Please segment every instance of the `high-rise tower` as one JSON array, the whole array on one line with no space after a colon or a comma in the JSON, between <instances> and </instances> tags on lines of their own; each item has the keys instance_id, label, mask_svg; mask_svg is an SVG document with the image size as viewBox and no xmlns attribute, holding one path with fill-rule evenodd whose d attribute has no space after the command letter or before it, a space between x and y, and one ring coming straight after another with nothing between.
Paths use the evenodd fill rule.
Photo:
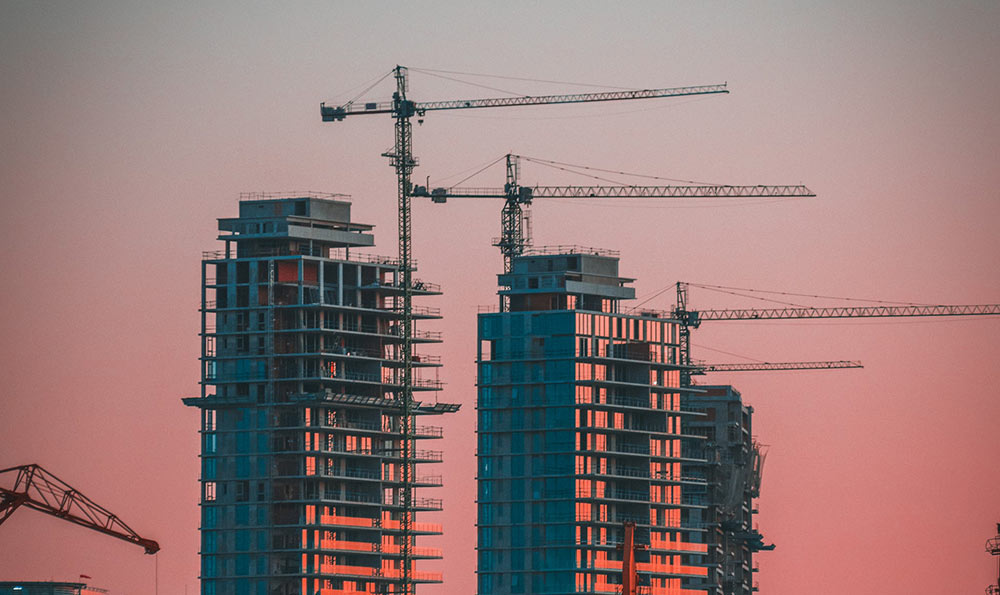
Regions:
<instances>
[{"instance_id":1,"label":"high-rise tower","mask_svg":"<svg viewBox=\"0 0 1000 595\"><path fill-rule=\"evenodd\" d=\"M372 226L350 221L350 203L332 195L309 195L292 198L252 195L239 203L239 217L218 220L224 250L206 253L202 265L202 388L200 397L183 400L202 411L201 579L203 595L336 595L397 592L402 575L402 516L401 356L399 327L402 277L397 260L350 252L373 245ZM415 415L434 415L458 410L458 406L420 398L420 394L436 395L440 382L417 375ZM441 452L411 446L413 465L441 461ZM442 437L440 427L416 424L413 441ZM440 477L410 471L413 487L441 486ZM413 367L426 371L441 365L437 356L414 355ZM414 279L411 289L416 296L440 294L438 286ZM419 497L413 500L414 511L441 510L439 499ZM440 526L413 522L410 535L440 534ZM412 559L440 558L438 549L410 547ZM413 343L439 343L439 333L415 331ZM440 573L414 571L413 582L440 582ZM414 308L413 319L439 319L436 309Z\"/></svg>"},{"instance_id":2,"label":"high-rise tower","mask_svg":"<svg viewBox=\"0 0 1000 595\"><path fill-rule=\"evenodd\" d=\"M537 252L514 258L511 272L500 276L501 293L508 307L502 312L480 314L478 321L478 570L480 595L616 593L621 588L623 523L636 523L636 542L647 547L639 556L640 592L653 595L686 593L681 581L706 576L706 545L691 543L690 511L704 509L703 496L688 495L688 487L705 485L704 480L685 477L681 471L685 455L680 448L685 418L696 414L681 407L677 321L663 315L622 313L618 303L635 296L628 279L619 276L616 253L576 248Z\"/></svg>"}]
</instances>

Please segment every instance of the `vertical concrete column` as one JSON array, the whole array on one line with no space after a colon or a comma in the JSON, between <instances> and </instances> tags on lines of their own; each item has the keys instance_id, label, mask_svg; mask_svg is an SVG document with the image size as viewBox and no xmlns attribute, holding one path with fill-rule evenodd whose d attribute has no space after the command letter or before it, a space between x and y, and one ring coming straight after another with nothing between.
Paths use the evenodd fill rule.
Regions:
<instances>
[{"instance_id":1,"label":"vertical concrete column","mask_svg":"<svg viewBox=\"0 0 1000 595\"><path fill-rule=\"evenodd\" d=\"M319 301L320 305L325 304L325 261L320 261L317 263L318 269L318 281Z\"/></svg>"},{"instance_id":2,"label":"vertical concrete column","mask_svg":"<svg viewBox=\"0 0 1000 595\"><path fill-rule=\"evenodd\" d=\"M355 285L358 289L355 290L355 295L354 297L356 306L360 306L360 296L361 290L360 290L362 279L362 266L360 263L355 267L356 271L356 280Z\"/></svg>"},{"instance_id":3,"label":"vertical concrete column","mask_svg":"<svg viewBox=\"0 0 1000 595\"><path fill-rule=\"evenodd\" d=\"M297 262L298 293L298 304L304 304L304 258L300 257Z\"/></svg>"},{"instance_id":4,"label":"vertical concrete column","mask_svg":"<svg viewBox=\"0 0 1000 595\"><path fill-rule=\"evenodd\" d=\"M338 294L338 305L343 305L344 303L343 289L344 285L344 271L343 262L338 262L338 288L337 286Z\"/></svg>"}]
</instances>

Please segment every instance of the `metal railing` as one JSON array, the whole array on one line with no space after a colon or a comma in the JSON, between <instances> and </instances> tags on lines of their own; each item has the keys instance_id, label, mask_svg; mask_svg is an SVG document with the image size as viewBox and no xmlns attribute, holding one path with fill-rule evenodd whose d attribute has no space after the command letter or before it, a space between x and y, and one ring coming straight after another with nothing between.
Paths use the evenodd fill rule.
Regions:
<instances>
[{"instance_id":1,"label":"metal railing","mask_svg":"<svg viewBox=\"0 0 1000 595\"><path fill-rule=\"evenodd\" d=\"M352 195L337 193L327 193L307 190L307 191L267 192L241 192L239 195L239 202L250 201L270 200L283 199L308 198L326 199L349 200Z\"/></svg>"},{"instance_id":2,"label":"metal railing","mask_svg":"<svg viewBox=\"0 0 1000 595\"><path fill-rule=\"evenodd\" d=\"M615 250L584 246L583 245L548 245L529 248L524 251L524 255L560 255L583 254L610 257L616 257L620 255L619 251ZM499 240L495 238L494 243Z\"/></svg>"}]
</instances>

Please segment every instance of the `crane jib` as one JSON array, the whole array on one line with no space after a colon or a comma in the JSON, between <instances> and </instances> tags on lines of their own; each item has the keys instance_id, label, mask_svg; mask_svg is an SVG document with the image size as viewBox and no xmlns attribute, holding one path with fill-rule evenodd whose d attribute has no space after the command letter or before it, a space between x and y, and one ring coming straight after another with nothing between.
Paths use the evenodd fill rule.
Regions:
<instances>
[{"instance_id":1,"label":"crane jib","mask_svg":"<svg viewBox=\"0 0 1000 595\"><path fill-rule=\"evenodd\" d=\"M923 306L916 305L908 306L831 307L823 308L736 309L718 310L699 310L699 320L757 320L780 319L823 318L905 317L935 316L1000 315L1000 304L983 304L979 305Z\"/></svg>"},{"instance_id":2,"label":"crane jib","mask_svg":"<svg viewBox=\"0 0 1000 595\"><path fill-rule=\"evenodd\" d=\"M530 202L532 198L785 198L814 197L815 193L803 185L763 185L743 186L721 185L676 185L672 186L523 186L518 188L518 201L523 202ZM448 198L509 198L502 188L439 188L429 189L425 186L414 186L413 196Z\"/></svg>"},{"instance_id":3,"label":"crane jib","mask_svg":"<svg viewBox=\"0 0 1000 595\"><path fill-rule=\"evenodd\" d=\"M725 93L729 92L725 84L699 86L593 93L528 96L428 102L401 102L404 108L403 115L407 117L429 111L442 110L539 105L628 100ZM400 110L400 105L395 101L349 103L337 107L321 104L321 115L324 122L340 121L349 115L395 113Z\"/></svg>"}]
</instances>

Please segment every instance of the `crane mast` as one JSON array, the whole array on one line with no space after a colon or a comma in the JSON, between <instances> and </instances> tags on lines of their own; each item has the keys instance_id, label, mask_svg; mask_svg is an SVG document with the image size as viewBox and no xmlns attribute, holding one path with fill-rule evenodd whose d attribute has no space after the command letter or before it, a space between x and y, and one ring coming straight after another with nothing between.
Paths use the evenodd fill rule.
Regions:
<instances>
[{"instance_id":1,"label":"crane mast","mask_svg":"<svg viewBox=\"0 0 1000 595\"><path fill-rule=\"evenodd\" d=\"M410 199L412 195L411 174L417 163L412 153L412 132L410 118L424 115L427 111L616 101L728 93L725 84L716 85L594 93L530 96L427 102L414 102L408 98L408 68L397 65L392 71L397 87L390 102L352 102L339 106L320 105L321 120L325 122L341 121L352 115L389 114L395 121L395 141L393 150L383 154L395 169L397 178L399 245L399 267L402 289L402 307L400 324L401 344L401 390L400 394L402 455L401 472L401 544L402 573L399 592L403 595L414 593L412 548L413 486L413 395L412 340L413 327L412 306L412 232Z\"/></svg>"},{"instance_id":2,"label":"crane mast","mask_svg":"<svg viewBox=\"0 0 1000 595\"><path fill-rule=\"evenodd\" d=\"M12 488L0 487L0 525L9 518L15 510L22 506L42 512L131 543L142 546L147 554L155 554L161 549L156 541L142 537L111 512L95 503L77 490L36 464L30 464L0 470L0 476L17 473Z\"/></svg>"},{"instance_id":3,"label":"crane mast","mask_svg":"<svg viewBox=\"0 0 1000 595\"><path fill-rule=\"evenodd\" d=\"M402 507L400 522L401 538L400 548L402 559L402 594L409 595L413 590L412 530L413 526L413 492L412 483L414 468L413 449L413 378L412 353L413 349L412 264L410 189L410 177L416 164L412 154L412 131L410 118L414 113L413 102L406 98L408 88L407 69L398 65L395 70L396 90L393 97L393 107L391 112L395 120L395 144L393 152L382 154L388 157L397 174L399 269L402 292L402 310L400 314L401 354L402 358L401 381L401 475L402 487L400 495Z\"/></svg>"}]
</instances>

